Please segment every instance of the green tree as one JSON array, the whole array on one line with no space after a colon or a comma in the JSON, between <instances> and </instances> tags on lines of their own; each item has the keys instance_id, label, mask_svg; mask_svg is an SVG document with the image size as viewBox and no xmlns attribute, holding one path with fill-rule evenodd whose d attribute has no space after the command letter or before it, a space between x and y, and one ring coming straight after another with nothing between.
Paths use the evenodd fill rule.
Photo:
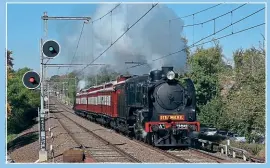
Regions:
<instances>
[{"instance_id":1,"label":"green tree","mask_svg":"<svg viewBox=\"0 0 270 168\"><path fill-rule=\"evenodd\" d=\"M12 69L14 64L13 63L13 57L10 55L12 55L12 51L8 50L6 52L7 68L10 69Z\"/></svg>"},{"instance_id":2,"label":"green tree","mask_svg":"<svg viewBox=\"0 0 270 168\"><path fill-rule=\"evenodd\" d=\"M222 48L218 44L214 47L213 47L206 49L202 48L204 47L198 48L195 51L195 52L190 55L188 62L190 66L191 69L188 75L186 76L190 77L193 81L195 85L196 90L197 102L198 106L202 106L206 104L214 97L219 93L219 89L220 89L218 81L218 74L221 70L221 68L225 66L222 60Z\"/></svg>"},{"instance_id":3,"label":"green tree","mask_svg":"<svg viewBox=\"0 0 270 168\"><path fill-rule=\"evenodd\" d=\"M7 123L7 128L8 134L14 133L18 133L26 128L33 123L33 118L37 116L37 108L39 107L40 103L39 92L35 90L30 90L24 87L22 80L23 74L31 69L28 68L25 68L14 71L14 74L12 78L8 80L7 91L7 98L10 105L12 107L11 112L11 116L8 118Z\"/></svg>"},{"instance_id":4,"label":"green tree","mask_svg":"<svg viewBox=\"0 0 270 168\"><path fill-rule=\"evenodd\" d=\"M261 134L265 134L265 51L263 50L252 47L252 48L244 50L238 50L234 53L235 67L235 75L234 79L235 83L225 100L226 104L225 107L225 111L228 117L227 120L229 120L231 129L248 137L250 140L254 138L253 132L255 131Z\"/></svg>"},{"instance_id":5,"label":"green tree","mask_svg":"<svg viewBox=\"0 0 270 168\"><path fill-rule=\"evenodd\" d=\"M11 55L12 55L12 51L8 50L6 52L7 70L7 80L10 80L13 76L13 64L14 66L13 62L13 59ZM11 112L12 108L9 101L8 100L6 104L7 110L7 117L9 118L11 116Z\"/></svg>"},{"instance_id":6,"label":"green tree","mask_svg":"<svg viewBox=\"0 0 270 168\"><path fill-rule=\"evenodd\" d=\"M199 47L192 53L191 51L187 49L188 59L188 64L189 70L184 76L192 79L194 83L196 91L196 95L198 118L203 125L213 126L218 127L222 127L220 116L224 115L223 112L223 108L224 104L221 95L221 91L224 87L220 81L223 77L222 73L223 74L229 74L231 70L231 67L226 65L222 58L224 57L222 53L222 47L216 42L214 47L207 48Z\"/></svg>"},{"instance_id":7,"label":"green tree","mask_svg":"<svg viewBox=\"0 0 270 168\"><path fill-rule=\"evenodd\" d=\"M69 99L68 101L72 103L75 101L76 93L78 82L78 80L75 72L74 71L72 72L67 75L67 80L68 78L67 83L68 81L67 86L68 90L67 91L67 96Z\"/></svg>"},{"instance_id":8,"label":"green tree","mask_svg":"<svg viewBox=\"0 0 270 168\"><path fill-rule=\"evenodd\" d=\"M115 80L118 75L120 75L120 73L118 73L111 68L109 67L111 66L105 66L101 68L100 69L98 73L99 74L93 75L91 75L87 78L88 84L87 88L88 87L96 85L99 85L103 83Z\"/></svg>"},{"instance_id":9,"label":"green tree","mask_svg":"<svg viewBox=\"0 0 270 168\"><path fill-rule=\"evenodd\" d=\"M192 79L196 87L197 110L199 114L198 118L201 124L229 130L245 135L250 140L255 137L254 132L261 134L265 134L265 51L264 47L255 48L253 47L245 50L241 49L235 51L233 55L234 63L234 67L223 62L222 48L217 42L214 47L206 48L201 47L192 52L187 48L189 71L180 77L188 77ZM183 41L187 43L187 39Z\"/></svg>"}]
</instances>

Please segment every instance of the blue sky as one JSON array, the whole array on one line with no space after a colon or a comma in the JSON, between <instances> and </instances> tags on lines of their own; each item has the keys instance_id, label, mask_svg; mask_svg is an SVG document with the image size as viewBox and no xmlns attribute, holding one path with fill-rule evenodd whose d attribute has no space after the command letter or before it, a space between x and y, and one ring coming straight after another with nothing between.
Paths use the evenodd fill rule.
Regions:
<instances>
[{"instance_id":1,"label":"blue sky","mask_svg":"<svg viewBox=\"0 0 270 168\"><path fill-rule=\"evenodd\" d=\"M44 4L8 4L7 12L8 34L8 49L13 51L14 63L15 64L14 68L30 67L36 71L39 71L40 62L39 41L43 34L43 24L40 18L45 10L47 11L49 16L90 16L94 14L97 5L93 4L82 4L78 5L72 4L67 5L61 4L56 5ZM262 38L261 34L264 35L265 29L264 25L254 29L229 37L220 40L220 43L223 47L223 52L226 57L230 59L232 56L233 51L239 48L247 48L253 46L258 46ZM264 4L248 4L230 14L216 20L215 29L218 30L264 7ZM229 33L234 32L265 22L265 10L264 10L236 24L224 31L206 40L210 40L214 37L220 37ZM194 26L194 34L193 31L193 27L188 27L184 28L182 35L188 39L190 44L208 35L213 33L214 28L214 24L212 21L201 26ZM242 4L224 4L194 16L194 23L198 23L215 17L225 13L241 5ZM184 16L196 12L214 5L216 4L169 4L168 7L172 9L178 16ZM52 23L56 21L51 21L48 26L49 38L56 39L60 39L59 35L61 30L61 23ZM193 16L183 19L185 25L193 24ZM69 23L71 34L74 30L78 31L74 23ZM54 75L58 70L54 68L49 70L49 75ZM50 63L61 63L60 58L57 58ZM210 47L214 43L210 43L203 46Z\"/></svg>"}]
</instances>

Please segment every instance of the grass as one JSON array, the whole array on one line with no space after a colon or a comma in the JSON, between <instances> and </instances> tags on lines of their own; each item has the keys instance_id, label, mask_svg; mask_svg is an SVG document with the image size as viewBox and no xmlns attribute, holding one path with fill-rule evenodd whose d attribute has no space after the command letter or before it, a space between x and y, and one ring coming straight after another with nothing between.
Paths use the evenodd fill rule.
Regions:
<instances>
[{"instance_id":1,"label":"grass","mask_svg":"<svg viewBox=\"0 0 270 168\"><path fill-rule=\"evenodd\" d=\"M252 155L258 157L265 157L265 145L263 144L256 144L250 143L252 144L240 142L230 141L230 146L246 150L248 152ZM227 144L227 141L223 141L222 144Z\"/></svg>"},{"instance_id":2,"label":"grass","mask_svg":"<svg viewBox=\"0 0 270 168\"><path fill-rule=\"evenodd\" d=\"M8 143L15 139L17 135L18 134L10 134L8 135L7 136L7 143Z\"/></svg>"},{"instance_id":3,"label":"grass","mask_svg":"<svg viewBox=\"0 0 270 168\"><path fill-rule=\"evenodd\" d=\"M8 151L12 151L17 149L34 142L38 140L39 136L38 137L38 132L36 131L32 131L34 132L30 132L23 135L15 139L14 139L7 143L7 147Z\"/></svg>"}]
</instances>

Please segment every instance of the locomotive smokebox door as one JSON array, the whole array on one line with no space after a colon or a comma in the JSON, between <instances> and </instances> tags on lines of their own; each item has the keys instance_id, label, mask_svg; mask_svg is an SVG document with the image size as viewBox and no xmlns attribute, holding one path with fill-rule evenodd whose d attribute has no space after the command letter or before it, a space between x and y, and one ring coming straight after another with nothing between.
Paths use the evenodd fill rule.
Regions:
<instances>
[{"instance_id":1,"label":"locomotive smokebox door","mask_svg":"<svg viewBox=\"0 0 270 168\"><path fill-rule=\"evenodd\" d=\"M178 108L181 110L183 110L185 103L186 100L184 98L184 91L182 87L179 87L179 85L170 85L167 83L165 83L157 87L155 96L158 103L163 109L168 110L174 110Z\"/></svg>"}]
</instances>

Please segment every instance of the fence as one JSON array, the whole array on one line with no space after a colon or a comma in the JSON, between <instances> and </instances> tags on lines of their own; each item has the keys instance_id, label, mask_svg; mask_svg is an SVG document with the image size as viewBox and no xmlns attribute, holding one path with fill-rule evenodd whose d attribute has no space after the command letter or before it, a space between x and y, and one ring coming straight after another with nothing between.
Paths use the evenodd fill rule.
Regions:
<instances>
[{"instance_id":1,"label":"fence","mask_svg":"<svg viewBox=\"0 0 270 168\"><path fill-rule=\"evenodd\" d=\"M265 161L266 160L262 158L258 158L253 156L248 152L246 150L230 146L230 140L227 140L227 145L221 144L215 142L207 141L209 140L198 139L199 146L203 147L203 148L211 146L210 147L211 151L214 151L214 146L216 146L222 154L226 154L224 155L234 158L240 158L244 160L245 161L251 161L253 162L264 163Z\"/></svg>"}]
</instances>

